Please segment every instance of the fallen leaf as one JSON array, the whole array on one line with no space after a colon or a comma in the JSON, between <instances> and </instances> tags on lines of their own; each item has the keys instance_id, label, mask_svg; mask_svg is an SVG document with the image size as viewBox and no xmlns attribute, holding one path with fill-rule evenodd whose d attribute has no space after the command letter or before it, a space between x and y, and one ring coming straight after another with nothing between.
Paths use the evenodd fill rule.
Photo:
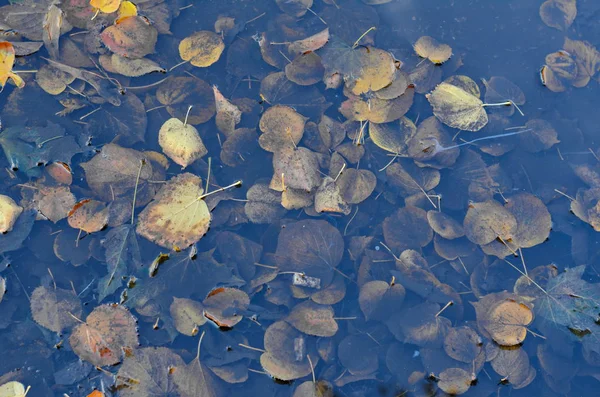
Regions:
<instances>
[{"instance_id":1,"label":"fallen leaf","mask_svg":"<svg viewBox=\"0 0 600 397\"><path fill-rule=\"evenodd\" d=\"M334 312L332 306L319 305L309 300L301 303L295 306L285 320L300 331L308 335L312 335L320 337L332 337L338 332L338 325L334 318Z\"/></svg>"},{"instance_id":2,"label":"fallen leaf","mask_svg":"<svg viewBox=\"0 0 600 397\"><path fill-rule=\"evenodd\" d=\"M467 238L475 244L484 245L489 243L499 238L505 241L511 240L515 234L517 229L517 222L513 214L497 202L493 200L479 203L471 203L464 220L463 224Z\"/></svg>"},{"instance_id":3,"label":"fallen leaf","mask_svg":"<svg viewBox=\"0 0 600 397\"><path fill-rule=\"evenodd\" d=\"M179 52L180 56L184 61L188 61L193 65L197 67L207 67L218 61L225 47L224 43L220 36L213 32L209 31L199 31L183 39L179 45Z\"/></svg>"},{"instance_id":4,"label":"fallen leaf","mask_svg":"<svg viewBox=\"0 0 600 397\"><path fill-rule=\"evenodd\" d=\"M204 315L204 306L199 302L190 299L173 297L173 301L170 307L170 312L175 324L176 329L181 333L188 336L195 336L198 332L199 327L206 323L207 319Z\"/></svg>"},{"instance_id":5,"label":"fallen leaf","mask_svg":"<svg viewBox=\"0 0 600 397\"><path fill-rule=\"evenodd\" d=\"M19 206L11 197L4 195L0 195L0 233L6 233L11 231L17 220L23 211L23 207Z\"/></svg>"},{"instance_id":6,"label":"fallen leaf","mask_svg":"<svg viewBox=\"0 0 600 397\"><path fill-rule=\"evenodd\" d=\"M17 87L22 88L25 84L22 78L12 71L14 65L15 57L15 50L12 44L8 42L0 42L0 87L4 87L9 77L14 83Z\"/></svg>"},{"instance_id":7,"label":"fallen leaf","mask_svg":"<svg viewBox=\"0 0 600 397\"><path fill-rule=\"evenodd\" d=\"M295 148L302 138L307 118L298 113L291 107L281 105L277 105L269 108L264 112L260 120L259 127L262 133L259 139L260 146L265 150L275 153L285 148Z\"/></svg>"},{"instance_id":8,"label":"fallen leaf","mask_svg":"<svg viewBox=\"0 0 600 397\"><path fill-rule=\"evenodd\" d=\"M243 319L243 315L246 311L250 303L250 299L244 291L234 288L221 288L223 287L212 290L203 302L204 310L204 316L221 328L232 328Z\"/></svg>"},{"instance_id":9,"label":"fallen leaf","mask_svg":"<svg viewBox=\"0 0 600 397\"><path fill-rule=\"evenodd\" d=\"M94 233L103 229L108 224L108 210L104 203L95 200L85 199L75 204L68 214L68 222L71 227L82 230L88 233Z\"/></svg>"},{"instance_id":10,"label":"fallen leaf","mask_svg":"<svg viewBox=\"0 0 600 397\"><path fill-rule=\"evenodd\" d=\"M171 160L185 168L193 162L207 154L208 152L201 139L198 132L195 127L189 124L185 124L177 118L171 118L161 125L158 138L159 144L163 151Z\"/></svg>"},{"instance_id":11,"label":"fallen leaf","mask_svg":"<svg viewBox=\"0 0 600 397\"><path fill-rule=\"evenodd\" d=\"M188 124L196 125L204 123L211 119L215 114L215 101L213 89L204 81L198 78L186 77L170 77L157 89L156 96L160 103L167 106L167 110L172 117L185 121L186 115ZM189 111L189 106L193 107Z\"/></svg>"},{"instance_id":12,"label":"fallen leaf","mask_svg":"<svg viewBox=\"0 0 600 397\"><path fill-rule=\"evenodd\" d=\"M269 188L283 191L287 187L304 190L310 192L321 184L321 175L319 172L319 166L318 159L315 153L303 147L295 148L286 147L277 151L273 157L274 178L282 183L276 183Z\"/></svg>"},{"instance_id":13,"label":"fallen leaf","mask_svg":"<svg viewBox=\"0 0 600 397\"><path fill-rule=\"evenodd\" d=\"M111 13L115 12L119 9L121 2L121 0L90 0L90 5L94 8L95 8L104 13L110 14Z\"/></svg>"},{"instance_id":14,"label":"fallen leaf","mask_svg":"<svg viewBox=\"0 0 600 397\"><path fill-rule=\"evenodd\" d=\"M477 302L471 302L476 309L477 323L481 332L485 332L497 343L502 346L515 346L520 344L524 341L527 334L527 327L533 320L533 312L531 308L521 301L514 295L504 292L505 293L490 294L483 297Z\"/></svg>"},{"instance_id":15,"label":"fallen leaf","mask_svg":"<svg viewBox=\"0 0 600 397\"><path fill-rule=\"evenodd\" d=\"M566 37L562 48L572 56L576 63L578 71L576 78L572 81L572 85L576 87L585 87L591 79L596 73L600 67L600 52L590 43L586 41L572 40Z\"/></svg>"},{"instance_id":16,"label":"fallen leaf","mask_svg":"<svg viewBox=\"0 0 600 397\"><path fill-rule=\"evenodd\" d=\"M128 58L141 58L154 52L158 34L156 28L152 26L147 18L140 16L131 16L120 19L117 23L104 29L100 36L102 41L112 53Z\"/></svg>"},{"instance_id":17,"label":"fallen leaf","mask_svg":"<svg viewBox=\"0 0 600 397\"><path fill-rule=\"evenodd\" d=\"M466 393L475 380L473 375L466 371L460 368L448 368L440 373L438 377L438 387L445 392L451 395L460 395Z\"/></svg>"},{"instance_id":18,"label":"fallen leaf","mask_svg":"<svg viewBox=\"0 0 600 397\"><path fill-rule=\"evenodd\" d=\"M488 118L482 101L463 89L454 85L442 82L429 94L426 96L432 107L436 117L445 124L451 127L468 131L477 131L484 127L488 122Z\"/></svg>"},{"instance_id":19,"label":"fallen leaf","mask_svg":"<svg viewBox=\"0 0 600 397\"><path fill-rule=\"evenodd\" d=\"M560 30L565 31L571 26L577 15L577 9L576 0L547 0L540 6L539 13L542 20L547 26Z\"/></svg>"},{"instance_id":20,"label":"fallen leaf","mask_svg":"<svg viewBox=\"0 0 600 397\"><path fill-rule=\"evenodd\" d=\"M123 75L129 77L137 77L156 72L164 73L167 71L157 63L147 58L141 58L133 59L124 57L113 53L111 56L107 55L101 55L99 58L100 65L109 72Z\"/></svg>"},{"instance_id":21,"label":"fallen leaf","mask_svg":"<svg viewBox=\"0 0 600 397\"><path fill-rule=\"evenodd\" d=\"M447 61L452 55L452 49L449 45L440 43L432 37L428 36L421 36L414 45L415 52L421 57L429 59L432 63L437 64L441 64Z\"/></svg>"},{"instance_id":22,"label":"fallen leaf","mask_svg":"<svg viewBox=\"0 0 600 397\"><path fill-rule=\"evenodd\" d=\"M82 313L82 306L78 297L72 290L68 290L57 288L48 288L41 286L35 289L31 295L30 302L32 316L35 322L44 327L56 333L60 334L64 331L80 323L72 316L80 317Z\"/></svg>"}]
</instances>

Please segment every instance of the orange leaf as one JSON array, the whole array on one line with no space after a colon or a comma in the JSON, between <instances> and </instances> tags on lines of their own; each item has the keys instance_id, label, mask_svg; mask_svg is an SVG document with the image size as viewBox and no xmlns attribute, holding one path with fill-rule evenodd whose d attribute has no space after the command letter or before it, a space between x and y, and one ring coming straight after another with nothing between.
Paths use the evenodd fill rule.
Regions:
<instances>
[{"instance_id":1,"label":"orange leaf","mask_svg":"<svg viewBox=\"0 0 600 397\"><path fill-rule=\"evenodd\" d=\"M13 45L9 42L0 42L0 87L4 87L8 79L11 78L15 84L20 88L24 86L24 81L17 75L11 71L14 65L15 57L15 51Z\"/></svg>"},{"instance_id":2,"label":"orange leaf","mask_svg":"<svg viewBox=\"0 0 600 397\"><path fill-rule=\"evenodd\" d=\"M97 390L95 390L90 393L87 397L105 397L105 394Z\"/></svg>"}]
</instances>

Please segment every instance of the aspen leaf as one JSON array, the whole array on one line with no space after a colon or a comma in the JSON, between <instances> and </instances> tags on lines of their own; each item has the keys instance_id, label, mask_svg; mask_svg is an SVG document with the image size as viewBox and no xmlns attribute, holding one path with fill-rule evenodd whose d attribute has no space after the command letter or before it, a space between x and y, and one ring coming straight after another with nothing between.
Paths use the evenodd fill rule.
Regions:
<instances>
[{"instance_id":1,"label":"aspen leaf","mask_svg":"<svg viewBox=\"0 0 600 397\"><path fill-rule=\"evenodd\" d=\"M177 118L171 118L162 125L159 131L159 144L166 155L176 163L180 165L184 168L208 153L195 127L189 124L185 124Z\"/></svg>"}]
</instances>

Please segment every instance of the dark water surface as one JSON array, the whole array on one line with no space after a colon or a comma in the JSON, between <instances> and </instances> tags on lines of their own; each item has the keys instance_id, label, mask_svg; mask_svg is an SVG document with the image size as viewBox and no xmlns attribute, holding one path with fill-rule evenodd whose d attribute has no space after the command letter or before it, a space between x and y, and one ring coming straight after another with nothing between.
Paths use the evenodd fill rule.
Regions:
<instances>
[{"instance_id":1,"label":"dark water surface","mask_svg":"<svg viewBox=\"0 0 600 397\"><path fill-rule=\"evenodd\" d=\"M599 253L600 209L600 101L597 72L600 67L600 1L576 0L576 20L564 31L547 26L540 17L541 0L395 0L373 7L357 1L314 1L310 12L291 17L300 0L150 1L137 5L159 31L155 52L147 56L167 70L179 63L178 42L199 30L214 31L218 17L234 17L237 28L224 36L225 49L217 63L202 69L186 63L170 71L132 78L100 71L89 61L110 53L98 36L115 18L103 16L61 35L61 46L78 45L82 54L59 61L93 72L100 89L76 80L60 95L48 95L36 83L40 73L23 73L25 88L7 84L0 96L1 121L0 191L24 208L12 231L0 236L0 276L6 281L6 294L0 300L0 385L13 380L32 386L28 396L88 396L95 388L108 396L439 396L455 391L474 396L596 396L600 377L600 282ZM330 42L316 51L326 65L336 62L350 83L362 69L329 53L341 40L348 47L371 27L375 26L352 51L389 51L412 83L403 96L415 89L414 101L401 120L419 129L401 133L397 117L386 126L405 140L402 152L386 151L371 138L371 128L351 119L341 109L351 87L327 88L322 80L302 88L282 77L272 88L266 82L290 62L287 44L329 28ZM177 247L158 230L153 242L131 222L131 204L136 190L135 224L138 228L148 204L165 182L186 171L210 182L210 192L241 179L243 186L205 199L213 217L208 233ZM438 124L425 94L454 75L468 76L479 87L482 101L494 100L484 82L509 80L526 100L518 106L486 107L489 125L474 133ZM313 162L281 167L288 175L274 175L273 153L258 146L261 115L276 104L290 106L305 118L304 134L287 152L310 149ZM171 161L166 168L160 166L159 128L172 116L183 119L189 104L192 116L208 111L208 116L195 125L208 153L184 169ZM19 1L20 8L0 8L0 32L13 41L40 41L47 1ZM595 75L579 89L566 82L564 92L552 92L540 82L540 70L548 54L561 51ZM212 85L244 112L235 132L224 133L216 126ZM65 218L75 201L97 199L96 214L101 231L83 232ZM415 55L413 44L424 35L451 46L453 56L441 66ZM342 192L339 211L316 212L314 195L328 175ZM186 80L180 95L191 95L169 110L156 97L177 78ZM14 71L41 70L50 54L44 46L37 53L17 58ZM279 202L284 184L300 185L316 173L310 194L300 189L286 191L295 207L287 210ZM136 150L115 155L108 166L96 163L113 145ZM427 122L440 127L438 151L431 152ZM57 161L70 164L72 185L53 179L51 173L67 174ZM42 15L6 24L6 12ZM376 106L376 91L357 97L366 106ZM308 276L321 283L319 288L293 285ZM136 167L142 157L155 171L147 176ZM577 51L565 49L565 38L583 42ZM85 10L87 1L63 1L64 10L79 2ZM434 223L440 213L447 215L445 228ZM56 115L75 100L79 109ZM188 318L186 333L176 321L177 316ZM480 138L503 135L454 148L447 148ZM99 311L123 310L118 318ZM170 256L152 271L162 253ZM116 335L129 339L120 343L109 340ZM201 334L200 364L195 359ZM336 128L343 138L333 144ZM98 323L87 317L96 309Z\"/></svg>"}]
</instances>

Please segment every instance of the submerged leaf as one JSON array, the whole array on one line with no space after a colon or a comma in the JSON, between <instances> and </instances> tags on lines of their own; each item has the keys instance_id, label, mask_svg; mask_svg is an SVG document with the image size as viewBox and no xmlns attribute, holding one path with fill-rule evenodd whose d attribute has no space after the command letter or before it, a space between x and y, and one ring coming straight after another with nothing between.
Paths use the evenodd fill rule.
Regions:
<instances>
[{"instance_id":1,"label":"submerged leaf","mask_svg":"<svg viewBox=\"0 0 600 397\"><path fill-rule=\"evenodd\" d=\"M306 301L295 306L285 320L297 329L305 334L323 337L330 337L335 335L338 330L338 325L334 318L334 312L331 306L320 305L310 301Z\"/></svg>"},{"instance_id":2,"label":"submerged leaf","mask_svg":"<svg viewBox=\"0 0 600 397\"><path fill-rule=\"evenodd\" d=\"M571 26L577 15L577 9L576 0L547 0L540 6L539 13L541 18L544 23L550 27L565 31Z\"/></svg>"},{"instance_id":3,"label":"submerged leaf","mask_svg":"<svg viewBox=\"0 0 600 397\"><path fill-rule=\"evenodd\" d=\"M40 286L34 290L31 296L30 301L32 316L35 321L42 326L52 331L60 334L65 330L79 323L73 316L78 317L82 315L82 307L79 299L72 290L66 290L58 288L53 289Z\"/></svg>"}]
</instances>

